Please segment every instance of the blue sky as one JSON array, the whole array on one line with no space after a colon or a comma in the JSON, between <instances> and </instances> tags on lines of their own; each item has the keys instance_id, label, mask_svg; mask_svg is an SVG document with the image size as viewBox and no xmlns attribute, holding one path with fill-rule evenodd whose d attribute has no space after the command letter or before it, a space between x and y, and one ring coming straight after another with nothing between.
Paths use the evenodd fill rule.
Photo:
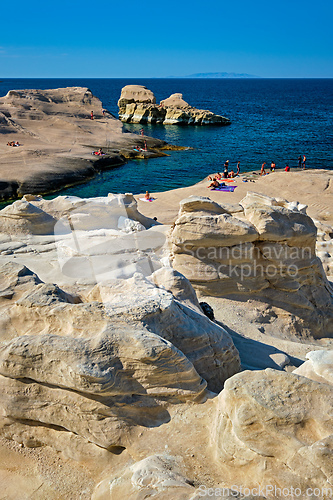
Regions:
<instances>
[{"instance_id":1,"label":"blue sky","mask_svg":"<svg viewBox=\"0 0 333 500\"><path fill-rule=\"evenodd\" d=\"M281 0L274 2L255 0L206 0L171 0L165 3L149 0L118 2L113 0L92 2L84 0L31 2L18 0L4 11L0 35L0 78L85 77L105 78L122 77L153 77L180 76L201 72L222 72L249 73L264 77L333 77L333 42L332 32L333 2L326 0Z\"/></svg>"}]
</instances>

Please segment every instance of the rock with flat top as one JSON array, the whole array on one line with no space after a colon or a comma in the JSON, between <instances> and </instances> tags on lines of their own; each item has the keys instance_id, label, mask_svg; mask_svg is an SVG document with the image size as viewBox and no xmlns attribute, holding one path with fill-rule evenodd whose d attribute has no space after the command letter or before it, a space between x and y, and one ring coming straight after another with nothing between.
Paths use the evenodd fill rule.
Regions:
<instances>
[{"instance_id":1,"label":"rock with flat top","mask_svg":"<svg viewBox=\"0 0 333 500\"><path fill-rule=\"evenodd\" d=\"M230 210L206 198L190 197L180 202L180 212L169 234L170 257L173 267L186 276L200 293L244 301L252 298L261 301L279 309L279 316L284 309L288 318L288 331L296 335L319 337L331 337L333 333L333 292L320 260L315 253L317 229L311 218L304 212L305 208L299 204L254 193L250 193L239 203L245 209L239 212Z\"/></svg>"},{"instance_id":2,"label":"rock with flat top","mask_svg":"<svg viewBox=\"0 0 333 500\"><path fill-rule=\"evenodd\" d=\"M151 91L144 86L136 85L128 85L122 88L120 100L119 98L118 102L118 106L121 107L128 105L127 104L135 103L156 104L156 99L152 91Z\"/></svg>"},{"instance_id":3,"label":"rock with flat top","mask_svg":"<svg viewBox=\"0 0 333 500\"><path fill-rule=\"evenodd\" d=\"M118 102L120 120L129 123L159 123L171 125L176 124L201 125L227 125L231 123L229 119L206 110L200 110L191 106L183 99L183 95L179 93L172 94L169 98L162 100L158 106L156 103L156 99L153 93L144 86L132 85L128 85L122 89L120 98Z\"/></svg>"}]
</instances>

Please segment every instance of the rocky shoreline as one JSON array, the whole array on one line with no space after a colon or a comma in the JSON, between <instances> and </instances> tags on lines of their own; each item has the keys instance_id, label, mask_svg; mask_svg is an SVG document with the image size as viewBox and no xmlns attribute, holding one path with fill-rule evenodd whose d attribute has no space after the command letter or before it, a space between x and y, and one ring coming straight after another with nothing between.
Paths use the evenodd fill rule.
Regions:
<instances>
[{"instance_id":1,"label":"rocky shoreline","mask_svg":"<svg viewBox=\"0 0 333 500\"><path fill-rule=\"evenodd\" d=\"M4 97L0 98L0 136L2 140L0 146L0 201L20 198L25 194L46 194L57 191L62 188L85 182L95 176L98 172L124 165L128 159L138 158L147 159L165 155L168 148L175 149L163 141L146 136L141 136L123 131L121 122L103 108L102 103L86 88L74 87L64 89L11 91ZM92 152L101 148L105 154L102 156L92 156ZM6 142L18 142L20 146L8 146Z\"/></svg>"},{"instance_id":2,"label":"rocky shoreline","mask_svg":"<svg viewBox=\"0 0 333 500\"><path fill-rule=\"evenodd\" d=\"M59 185L63 182L69 157L73 160L68 172L79 176L90 169L116 168L117 156L105 155L91 161L91 144L126 158L139 136L122 133L120 121L104 115L99 103L86 88L65 91L20 91L0 100L2 126L23 145L0 149L0 158L7 158L4 182L18 182L17 192L32 191L0 211L0 475L3 496L8 499L31 498L38 500L137 500L144 497L159 500L196 500L221 497L269 500L286 498L331 499L333 488L333 287L333 171L275 172L262 177L250 172L232 180L234 192L210 190L207 179L191 187L153 194L154 200L146 203L143 195L119 194L84 199L74 196L59 196L49 201L34 194L59 174ZM145 137L151 151L169 146Z\"/></svg>"}]
</instances>

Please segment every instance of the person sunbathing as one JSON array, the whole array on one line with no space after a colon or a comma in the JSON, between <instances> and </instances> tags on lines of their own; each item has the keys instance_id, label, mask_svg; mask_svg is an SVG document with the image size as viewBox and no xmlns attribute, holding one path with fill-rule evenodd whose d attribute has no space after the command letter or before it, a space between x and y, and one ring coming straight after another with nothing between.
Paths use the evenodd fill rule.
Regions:
<instances>
[{"instance_id":1,"label":"person sunbathing","mask_svg":"<svg viewBox=\"0 0 333 500\"><path fill-rule=\"evenodd\" d=\"M232 169L228 175L228 178L234 178L235 176L235 174L233 170Z\"/></svg>"},{"instance_id":2,"label":"person sunbathing","mask_svg":"<svg viewBox=\"0 0 333 500\"><path fill-rule=\"evenodd\" d=\"M212 188L216 189L216 188L220 187L220 184L219 183L215 178L208 187L208 188Z\"/></svg>"},{"instance_id":3,"label":"person sunbathing","mask_svg":"<svg viewBox=\"0 0 333 500\"><path fill-rule=\"evenodd\" d=\"M145 196L144 195L145 200L149 200L152 199L150 194L149 191L146 191Z\"/></svg>"},{"instance_id":4,"label":"person sunbathing","mask_svg":"<svg viewBox=\"0 0 333 500\"><path fill-rule=\"evenodd\" d=\"M93 154L96 155L101 156L106 154L102 151L101 147L98 151L94 151Z\"/></svg>"}]
</instances>

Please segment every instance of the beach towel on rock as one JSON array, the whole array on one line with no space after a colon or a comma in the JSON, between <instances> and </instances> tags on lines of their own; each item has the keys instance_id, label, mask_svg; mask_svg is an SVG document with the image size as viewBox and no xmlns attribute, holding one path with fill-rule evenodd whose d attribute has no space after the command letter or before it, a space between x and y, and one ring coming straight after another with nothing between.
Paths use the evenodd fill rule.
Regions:
<instances>
[{"instance_id":1,"label":"beach towel on rock","mask_svg":"<svg viewBox=\"0 0 333 500\"><path fill-rule=\"evenodd\" d=\"M229 192L233 192L237 186L223 186L225 187L213 188L210 190L214 191L220 191Z\"/></svg>"}]
</instances>

